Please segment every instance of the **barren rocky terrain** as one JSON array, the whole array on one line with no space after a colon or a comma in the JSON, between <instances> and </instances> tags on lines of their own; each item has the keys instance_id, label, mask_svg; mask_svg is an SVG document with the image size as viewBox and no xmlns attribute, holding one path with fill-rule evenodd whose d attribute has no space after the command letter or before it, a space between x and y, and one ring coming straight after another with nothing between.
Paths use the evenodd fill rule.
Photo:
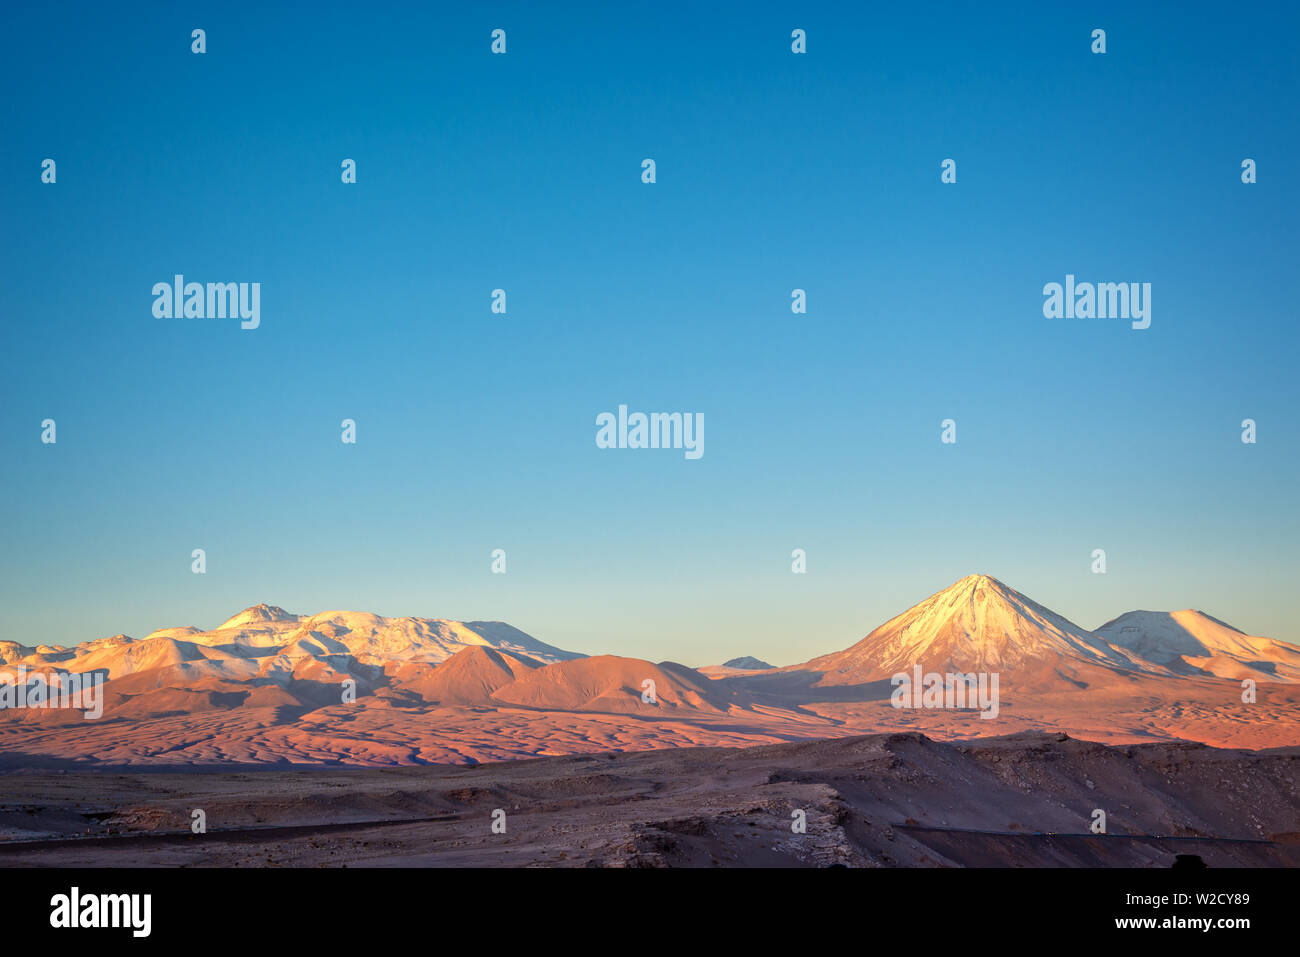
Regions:
<instances>
[{"instance_id":1,"label":"barren rocky terrain","mask_svg":"<svg viewBox=\"0 0 1300 957\"><path fill-rule=\"evenodd\" d=\"M1053 734L1029 733L965 742L942 742L911 732L734 748L684 748L631 753L606 752L469 766L440 765L374 769L274 770L265 766L211 771L124 773L27 769L2 775L0 866L656 866L1170 866L1178 855L1193 855L1209 866L1300 866L1300 748L1236 752L1180 742L1113 747ZM194 810L204 811L207 833L191 832ZM1098 808L1106 814L1106 834L1090 832ZM798 811L806 818L806 834L791 829ZM504 834L492 830L497 811L504 812Z\"/></svg>"}]
</instances>

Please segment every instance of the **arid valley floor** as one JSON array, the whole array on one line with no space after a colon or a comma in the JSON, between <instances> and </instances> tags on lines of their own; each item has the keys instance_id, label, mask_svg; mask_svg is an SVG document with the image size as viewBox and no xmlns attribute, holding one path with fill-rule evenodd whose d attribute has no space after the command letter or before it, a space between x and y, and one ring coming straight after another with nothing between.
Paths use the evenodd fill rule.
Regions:
<instances>
[{"instance_id":1,"label":"arid valley floor","mask_svg":"<svg viewBox=\"0 0 1300 957\"><path fill-rule=\"evenodd\" d=\"M481 765L345 770L114 773L40 770L6 774L0 866L754 866L1171 866L1179 855L1195 855L1208 866L1300 866L1300 747L1263 752L1226 751L1188 743L1115 747L1044 734L1023 734L964 743L934 741L915 732L731 749L697 748L526 760ZM1096 808L1108 815L1105 835L1089 831ZM193 810L204 810L207 832L191 833ZM806 815L806 833L793 833L792 813ZM493 833L497 810L504 811L505 833Z\"/></svg>"}]
</instances>

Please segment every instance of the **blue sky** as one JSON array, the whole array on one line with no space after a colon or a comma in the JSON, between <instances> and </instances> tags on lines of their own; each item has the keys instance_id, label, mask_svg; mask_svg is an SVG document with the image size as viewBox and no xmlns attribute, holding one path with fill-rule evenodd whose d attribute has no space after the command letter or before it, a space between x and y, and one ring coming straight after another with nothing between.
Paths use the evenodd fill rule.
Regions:
<instances>
[{"instance_id":1,"label":"blue sky","mask_svg":"<svg viewBox=\"0 0 1300 957\"><path fill-rule=\"evenodd\" d=\"M989 573L1088 628L1130 609L1200 608L1249 632L1298 641L1296 315L1298 16L1293 5L1258 5L1231 17L1215 6L1020 4L998 14L969 4L888 11L778 4L549 9L526 4L226 9L222 5L6 8L1 16L3 314L0 324L0 639L60 643L189 623L208 628L257 600L305 613L339 607L396 615L505 620L563 648L705 664L748 653L784 664L847 645L914 602L971 572ZM194 281L260 281L262 325L154 318L150 288L179 272ZM705 414L705 455L596 448L594 417L618 407ZM1152 283L1152 324L1043 318L1042 286L1065 278ZM58 444L40 444L41 419L58 421ZM490 314L490 291L507 290L508 315ZM793 288L807 289L808 315L790 314ZM791 549L807 549L808 574L790 573ZM207 574L190 574L190 551L207 549ZM808 54L789 52L794 27L808 31ZM488 52L495 27L507 30L508 54ZM957 444L939 443L942 419L957 420ZM493 548L507 550L507 575L490 574ZM1240 183L1244 157L1258 161L1258 184ZM1244 417L1258 421L1258 444L1239 441ZM1093 28L1107 29L1107 54L1089 52ZM207 54L190 53L192 28L207 30ZM342 419L357 420L357 445L340 443ZM940 162L957 160L957 184L940 184ZM39 182L44 157L57 160L57 184ZM340 183L342 159L357 160L357 184ZM1107 550L1107 574L1090 573L1092 549ZM657 183L640 182L645 157L657 160Z\"/></svg>"}]
</instances>

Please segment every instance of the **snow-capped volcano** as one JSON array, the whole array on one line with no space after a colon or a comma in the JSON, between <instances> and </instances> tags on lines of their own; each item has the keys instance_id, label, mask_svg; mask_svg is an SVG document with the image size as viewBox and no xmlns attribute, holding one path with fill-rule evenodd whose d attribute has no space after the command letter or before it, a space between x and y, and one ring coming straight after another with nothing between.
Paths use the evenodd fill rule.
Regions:
<instances>
[{"instance_id":1,"label":"snow-capped volcano","mask_svg":"<svg viewBox=\"0 0 1300 957\"><path fill-rule=\"evenodd\" d=\"M975 574L964 578L896 616L847 649L792 667L824 672L821 685L838 685L885 679L920 665L928 671L1006 672L1017 678L1063 679L1079 687L1092 683L1080 670L1100 668L1113 673L1126 672L1168 675L1168 671L1108 642L987 575Z\"/></svg>"},{"instance_id":2,"label":"snow-capped volcano","mask_svg":"<svg viewBox=\"0 0 1300 957\"><path fill-rule=\"evenodd\" d=\"M1216 676L1237 679L1250 677L1262 681L1300 681L1300 647L1268 638L1251 636L1201 611L1188 609L1174 612L1131 611L1099 627L1095 632L1115 646L1128 649L1145 658L1183 674Z\"/></svg>"}]
</instances>

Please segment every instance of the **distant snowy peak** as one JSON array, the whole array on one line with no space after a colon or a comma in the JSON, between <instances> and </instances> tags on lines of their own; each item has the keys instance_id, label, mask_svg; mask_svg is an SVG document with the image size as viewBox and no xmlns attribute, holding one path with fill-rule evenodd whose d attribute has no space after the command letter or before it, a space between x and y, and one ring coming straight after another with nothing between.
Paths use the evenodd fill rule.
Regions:
<instances>
[{"instance_id":1,"label":"distant snowy peak","mask_svg":"<svg viewBox=\"0 0 1300 957\"><path fill-rule=\"evenodd\" d=\"M1099 627L1095 632L1110 643L1183 674L1199 674L1238 679L1250 677L1265 681L1300 681L1300 647L1268 638L1248 635L1228 624L1201 611L1187 609L1174 612L1136 611L1128 612Z\"/></svg>"},{"instance_id":2,"label":"distant snowy peak","mask_svg":"<svg viewBox=\"0 0 1300 957\"><path fill-rule=\"evenodd\" d=\"M1131 649L1153 660L1170 659L1183 655L1203 655L1214 649L1229 647L1244 649L1243 639L1248 638L1243 632L1202 612L1189 609L1176 612L1162 612L1142 610L1130 611L1100 626L1095 632L1114 644Z\"/></svg>"},{"instance_id":3,"label":"distant snowy peak","mask_svg":"<svg viewBox=\"0 0 1300 957\"><path fill-rule=\"evenodd\" d=\"M498 621L470 621L463 624L490 644L494 648L546 661L576 660L587 656L580 653L567 651L545 643L506 623Z\"/></svg>"},{"instance_id":4,"label":"distant snowy peak","mask_svg":"<svg viewBox=\"0 0 1300 957\"><path fill-rule=\"evenodd\" d=\"M243 610L220 625L214 630L225 630L272 622L295 622L300 617L289 613L282 608L264 603L259 603Z\"/></svg>"},{"instance_id":5,"label":"distant snowy peak","mask_svg":"<svg viewBox=\"0 0 1300 957\"><path fill-rule=\"evenodd\" d=\"M741 656L727 661L723 663L722 667L744 670L764 670L774 668L771 664L751 656Z\"/></svg>"}]
</instances>

